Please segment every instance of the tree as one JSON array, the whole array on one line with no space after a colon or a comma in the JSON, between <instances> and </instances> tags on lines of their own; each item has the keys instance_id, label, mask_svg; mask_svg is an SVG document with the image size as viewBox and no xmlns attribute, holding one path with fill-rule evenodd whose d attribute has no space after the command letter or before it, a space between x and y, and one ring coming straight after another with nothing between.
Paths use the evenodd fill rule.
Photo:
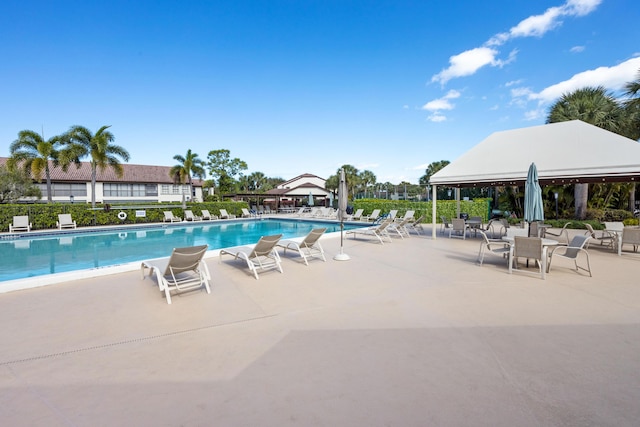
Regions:
<instances>
[{"instance_id":1,"label":"tree","mask_svg":"<svg viewBox=\"0 0 640 427\"><path fill-rule=\"evenodd\" d=\"M52 188L49 161L52 161L55 168L59 163L59 150L64 144L63 140L59 135L46 140L39 134L30 130L23 130L18 133L18 139L13 142L10 146L10 150L11 156L8 160L7 165L10 170L14 170L17 166L22 166L27 173L31 172L31 177L36 180L41 182L43 173L45 175L47 191L47 202L52 203ZM63 169L66 171L66 164Z\"/></svg>"},{"instance_id":2,"label":"tree","mask_svg":"<svg viewBox=\"0 0 640 427\"><path fill-rule=\"evenodd\" d=\"M364 192L365 198L367 195L367 190L370 185L375 185L377 180L377 178L374 173L368 170L363 170L365 171L361 171L358 175L359 180L361 184L364 188Z\"/></svg>"},{"instance_id":3,"label":"tree","mask_svg":"<svg viewBox=\"0 0 640 427\"><path fill-rule=\"evenodd\" d=\"M628 118L628 132L627 136L632 139L636 140L640 139L640 70L639 70L634 81L628 82L624 87L625 91L625 95L629 97L624 103L624 107ZM629 196L629 210L634 211L635 207L635 198L636 186L635 182L630 185Z\"/></svg>"},{"instance_id":4,"label":"tree","mask_svg":"<svg viewBox=\"0 0 640 427\"><path fill-rule=\"evenodd\" d=\"M208 153L208 160L207 165L209 170L209 174L218 181L218 188L221 193L226 192L230 192L235 184L235 176L248 168L247 163L237 158L231 158L229 150L223 149L218 150L213 150Z\"/></svg>"},{"instance_id":5,"label":"tree","mask_svg":"<svg viewBox=\"0 0 640 427\"><path fill-rule=\"evenodd\" d=\"M171 167L169 174L174 180L174 182L178 182L182 184L188 183L191 195L193 195L193 185L192 180L193 176L203 180L205 176L204 164L203 160L199 158L197 154L188 149L186 154L184 157L180 155L176 155L172 158L180 163Z\"/></svg>"},{"instance_id":6,"label":"tree","mask_svg":"<svg viewBox=\"0 0 640 427\"><path fill-rule=\"evenodd\" d=\"M247 176L249 190L255 192L265 192L264 188L267 181L266 176L261 172L254 172Z\"/></svg>"},{"instance_id":7,"label":"tree","mask_svg":"<svg viewBox=\"0 0 640 427\"><path fill-rule=\"evenodd\" d=\"M442 160L440 161L433 162L429 164L425 171L425 175L421 176L419 180L419 184L423 186L430 184L430 180L431 176L451 163L447 160Z\"/></svg>"},{"instance_id":8,"label":"tree","mask_svg":"<svg viewBox=\"0 0 640 427\"><path fill-rule=\"evenodd\" d=\"M122 147L111 143L116 139L112 133L107 130L110 126L102 126L94 135L90 130L85 127L76 125L71 128L66 136L68 146L67 151L69 158L79 166L81 158L89 156L91 169L91 199L92 207L95 207L95 189L98 167L102 172L108 167L112 168L118 177L122 177L123 171L120 159L128 161L130 157L128 151Z\"/></svg>"},{"instance_id":9,"label":"tree","mask_svg":"<svg viewBox=\"0 0 640 427\"><path fill-rule=\"evenodd\" d=\"M553 123L578 119L618 134L623 134L627 130L625 122L626 116L624 110L614 96L607 92L604 87L586 87L564 95L551 107L546 123ZM575 184L574 190L575 194L575 219L584 219L586 215L588 196L588 184Z\"/></svg>"},{"instance_id":10,"label":"tree","mask_svg":"<svg viewBox=\"0 0 640 427\"><path fill-rule=\"evenodd\" d=\"M32 197L38 199L40 199L42 195L40 189L34 185L32 180L26 171L16 168L12 170L4 165L0 165L0 203L16 203L20 198L27 197Z\"/></svg>"}]
</instances>

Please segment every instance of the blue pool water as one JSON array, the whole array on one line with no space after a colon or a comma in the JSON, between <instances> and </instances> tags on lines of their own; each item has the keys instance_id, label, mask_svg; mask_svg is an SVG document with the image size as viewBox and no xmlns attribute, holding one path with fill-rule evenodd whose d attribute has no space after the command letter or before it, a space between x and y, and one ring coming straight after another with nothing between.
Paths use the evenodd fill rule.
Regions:
<instances>
[{"instance_id":1,"label":"blue pool water","mask_svg":"<svg viewBox=\"0 0 640 427\"><path fill-rule=\"evenodd\" d=\"M41 236L34 235L15 239L0 239L0 281L12 280L65 272L111 266L154 258L169 256L172 248L208 244L209 250L256 243L262 235L284 234L282 239L305 236L312 228L327 227L327 233L341 230L339 223L293 220L259 219L261 220L249 220L209 222L190 224L170 224L135 228L118 228L118 230L53 233ZM345 224L345 230L358 226Z\"/></svg>"}]
</instances>

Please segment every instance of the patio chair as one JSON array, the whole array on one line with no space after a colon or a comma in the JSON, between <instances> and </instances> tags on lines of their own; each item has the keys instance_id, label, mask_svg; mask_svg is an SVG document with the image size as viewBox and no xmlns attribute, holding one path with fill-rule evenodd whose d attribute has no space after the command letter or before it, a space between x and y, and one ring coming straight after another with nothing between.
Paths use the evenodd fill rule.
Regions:
<instances>
[{"instance_id":1,"label":"patio chair","mask_svg":"<svg viewBox=\"0 0 640 427\"><path fill-rule=\"evenodd\" d=\"M70 228L75 229L77 225L75 220L73 220L71 214L58 214L58 220L56 224L59 230L61 230L64 228Z\"/></svg>"},{"instance_id":2,"label":"patio chair","mask_svg":"<svg viewBox=\"0 0 640 427\"><path fill-rule=\"evenodd\" d=\"M239 258L245 260L249 269L254 275L257 280L259 279L258 270L275 269L283 273L281 262L279 255L275 248L283 234L267 236L261 237L254 247L248 246L244 246L232 248L222 249L219 255L219 262L221 262L224 254L230 255L237 259Z\"/></svg>"},{"instance_id":3,"label":"patio chair","mask_svg":"<svg viewBox=\"0 0 640 427\"><path fill-rule=\"evenodd\" d=\"M386 217L381 223L377 225L364 228L349 230L344 234L353 234L355 239L357 234L362 234L368 236L372 236L376 237L381 244L384 244L383 238L388 240L390 242L392 241L387 229L392 222L392 219Z\"/></svg>"},{"instance_id":4,"label":"patio chair","mask_svg":"<svg viewBox=\"0 0 640 427\"><path fill-rule=\"evenodd\" d=\"M441 216L441 234L444 234L446 230L451 228L451 224L448 218L444 216Z\"/></svg>"},{"instance_id":5,"label":"patio chair","mask_svg":"<svg viewBox=\"0 0 640 427\"><path fill-rule=\"evenodd\" d=\"M380 215L381 209L374 209L370 215L366 216L362 216L361 219L363 221L373 222L377 220L378 219Z\"/></svg>"},{"instance_id":6,"label":"patio chair","mask_svg":"<svg viewBox=\"0 0 640 427\"><path fill-rule=\"evenodd\" d=\"M211 220L218 219L218 217L210 214L209 210L203 209L201 211L201 218L204 220Z\"/></svg>"},{"instance_id":7,"label":"patio chair","mask_svg":"<svg viewBox=\"0 0 640 427\"><path fill-rule=\"evenodd\" d=\"M538 237L528 237L515 235L514 238L514 244L511 246L509 254L509 274L511 274L513 269L519 270L518 265L518 258L525 258L527 262L531 259L535 260L539 268L539 274L542 279L546 279L547 248L542 245L542 239Z\"/></svg>"},{"instance_id":8,"label":"patio chair","mask_svg":"<svg viewBox=\"0 0 640 427\"><path fill-rule=\"evenodd\" d=\"M456 237L466 239L466 233L467 227L466 223L464 219L454 218L452 221L452 225L449 231L449 238Z\"/></svg>"},{"instance_id":9,"label":"patio chair","mask_svg":"<svg viewBox=\"0 0 640 427\"><path fill-rule=\"evenodd\" d=\"M181 291L194 290L203 287L206 289L207 293L211 293L209 284L210 274L207 265L202 259L209 245L202 245L200 246L174 248L170 257L145 261L142 262L141 269L143 280L146 276L145 271L149 269L148 275L155 273L160 291L164 292L168 304L172 304L170 291Z\"/></svg>"},{"instance_id":10,"label":"patio chair","mask_svg":"<svg viewBox=\"0 0 640 427\"><path fill-rule=\"evenodd\" d=\"M397 209L391 209L388 215L391 219L395 221L398 211Z\"/></svg>"},{"instance_id":11,"label":"patio chair","mask_svg":"<svg viewBox=\"0 0 640 427\"><path fill-rule=\"evenodd\" d=\"M590 268L589 255L586 249L584 248L591 236L583 235L578 235L573 237L568 246L557 246L553 248L549 256L549 260L547 266L547 272L550 271L552 260L556 257L560 257L574 260L574 262L576 272L583 270L588 272L590 277L592 277ZM577 260L579 253L584 253L586 258L586 268L579 266Z\"/></svg>"},{"instance_id":12,"label":"patio chair","mask_svg":"<svg viewBox=\"0 0 640 427\"><path fill-rule=\"evenodd\" d=\"M482 240L478 256L478 261L481 267L482 266L484 257L484 255L487 251L496 255L502 256L503 258L508 257L510 250L510 246L500 239L489 239L486 233L482 230L477 230L481 234Z\"/></svg>"},{"instance_id":13,"label":"patio chair","mask_svg":"<svg viewBox=\"0 0 640 427\"><path fill-rule=\"evenodd\" d=\"M556 237L559 242L564 244L568 244L569 242L567 227L572 223L570 221L565 223L563 227L557 231L551 228L548 228L545 232L545 236L547 235ZM564 243L562 240L563 235L564 237Z\"/></svg>"},{"instance_id":14,"label":"patio chair","mask_svg":"<svg viewBox=\"0 0 640 427\"><path fill-rule=\"evenodd\" d=\"M183 220L179 217L174 216L173 212L169 211L164 211L164 222L171 222L171 223L176 222L180 222Z\"/></svg>"},{"instance_id":15,"label":"patio chair","mask_svg":"<svg viewBox=\"0 0 640 427\"><path fill-rule=\"evenodd\" d=\"M587 230L586 235L590 236L592 240L596 241L600 241L601 246L605 244L605 242L607 247L614 248L616 242L617 236L616 234L608 232L605 230L599 230L600 233L598 234L589 223L584 223ZM589 241L586 247L588 248L591 242Z\"/></svg>"},{"instance_id":16,"label":"patio chair","mask_svg":"<svg viewBox=\"0 0 640 427\"><path fill-rule=\"evenodd\" d=\"M292 240L282 240L277 243L277 247L283 247L285 256L287 249L296 249L302 258L303 258L305 265L308 265L307 257L316 257L321 259L326 262L324 251L319 241L320 237L325 233L326 228L318 228L310 231L304 239L299 243Z\"/></svg>"},{"instance_id":17,"label":"patio chair","mask_svg":"<svg viewBox=\"0 0 640 427\"><path fill-rule=\"evenodd\" d=\"M13 216L13 223L9 225L9 231L10 233L18 231L23 231L30 232L32 225L29 221L29 217L26 215L22 216Z\"/></svg>"},{"instance_id":18,"label":"patio chair","mask_svg":"<svg viewBox=\"0 0 640 427\"><path fill-rule=\"evenodd\" d=\"M620 250L622 250L622 248L625 244L629 244L633 246L633 251L637 253L637 250L640 245L640 227L624 227L622 232Z\"/></svg>"},{"instance_id":19,"label":"patio chair","mask_svg":"<svg viewBox=\"0 0 640 427\"><path fill-rule=\"evenodd\" d=\"M236 218L236 215L232 214L230 214L225 210L227 209L219 209L220 213L220 219L231 219Z\"/></svg>"},{"instance_id":20,"label":"patio chair","mask_svg":"<svg viewBox=\"0 0 640 427\"><path fill-rule=\"evenodd\" d=\"M201 221L202 219L202 217L196 216L195 216L191 210L185 210L184 213L186 222L187 221Z\"/></svg>"}]
</instances>

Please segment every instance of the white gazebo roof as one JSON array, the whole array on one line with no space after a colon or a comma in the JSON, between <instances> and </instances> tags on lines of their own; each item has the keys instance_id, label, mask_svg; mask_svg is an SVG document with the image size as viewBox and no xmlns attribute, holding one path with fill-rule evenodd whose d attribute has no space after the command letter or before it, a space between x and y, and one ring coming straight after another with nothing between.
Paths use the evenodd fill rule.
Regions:
<instances>
[{"instance_id":1,"label":"white gazebo roof","mask_svg":"<svg viewBox=\"0 0 640 427\"><path fill-rule=\"evenodd\" d=\"M431 177L430 183L435 185L456 186L483 186L516 185L525 181L529 165L533 162L537 165L540 184L567 184L579 182L617 182L634 181L640 179L640 144L630 139L578 120L574 120L494 133Z\"/></svg>"}]
</instances>

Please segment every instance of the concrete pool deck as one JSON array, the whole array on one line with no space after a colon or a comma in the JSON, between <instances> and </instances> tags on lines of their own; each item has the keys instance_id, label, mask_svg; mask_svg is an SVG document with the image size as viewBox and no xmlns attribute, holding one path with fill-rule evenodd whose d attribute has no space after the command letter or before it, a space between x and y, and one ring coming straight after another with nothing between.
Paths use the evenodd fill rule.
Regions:
<instances>
[{"instance_id":1,"label":"concrete pool deck","mask_svg":"<svg viewBox=\"0 0 640 427\"><path fill-rule=\"evenodd\" d=\"M269 270L256 280L239 261L206 259L212 274L212 294L199 291L174 296L168 306L153 279L142 280L138 270L26 290L0 294L0 419L3 425L62 426L164 425L269 426L555 426L560 425L635 426L640 416L640 287L636 276L640 263L640 254L618 255L594 245L590 250L593 278L575 273L566 260L555 261L547 280L520 273L509 275L504 259L488 254L482 267L475 264L480 239L432 239L429 225L426 234L382 245L369 238L345 239L344 250L352 260L339 262L330 258L339 251L340 239L332 236L321 240L329 259L325 262L315 259L307 266L290 250L283 259L284 274Z\"/></svg>"}]
</instances>

